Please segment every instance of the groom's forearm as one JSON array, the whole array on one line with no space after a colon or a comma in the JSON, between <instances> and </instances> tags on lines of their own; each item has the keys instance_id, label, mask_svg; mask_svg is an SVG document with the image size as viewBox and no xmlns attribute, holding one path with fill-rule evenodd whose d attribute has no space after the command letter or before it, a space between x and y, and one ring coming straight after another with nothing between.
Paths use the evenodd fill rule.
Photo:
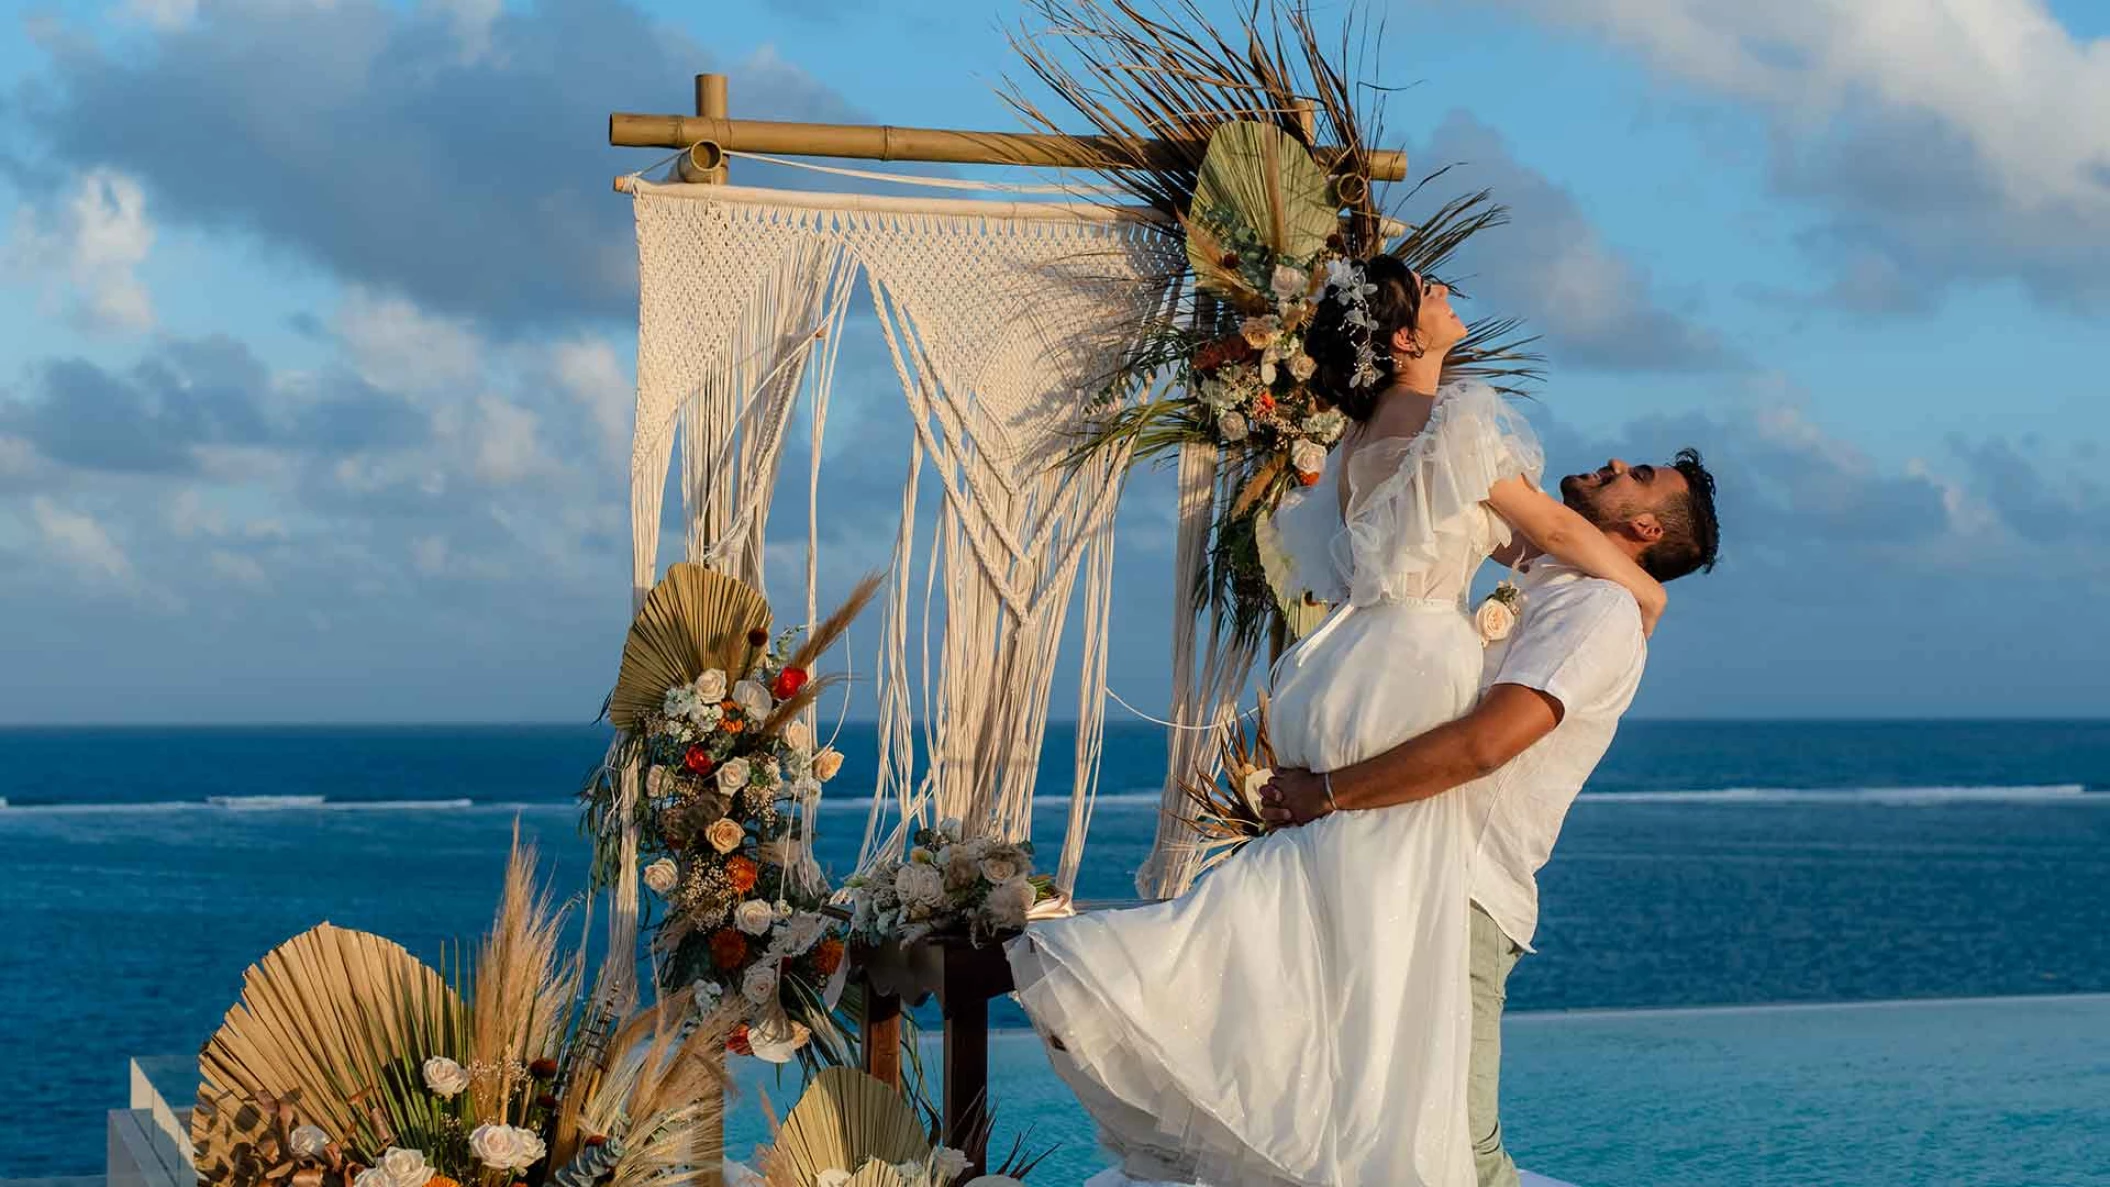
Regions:
<instances>
[{"instance_id":1,"label":"groom's forearm","mask_svg":"<svg viewBox=\"0 0 2110 1187\"><path fill-rule=\"evenodd\" d=\"M1332 772L1329 779L1336 804L1343 810L1372 809L1423 800L1491 773L1550 732L1560 722L1560 703L1544 692L1515 684L1493 685L1468 715L1430 730L1369 759Z\"/></svg>"}]
</instances>

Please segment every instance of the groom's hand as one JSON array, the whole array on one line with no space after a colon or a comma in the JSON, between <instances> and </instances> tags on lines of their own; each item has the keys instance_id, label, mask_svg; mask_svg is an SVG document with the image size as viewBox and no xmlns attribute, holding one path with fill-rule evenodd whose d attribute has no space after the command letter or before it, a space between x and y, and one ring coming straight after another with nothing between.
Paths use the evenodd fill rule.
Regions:
<instances>
[{"instance_id":1,"label":"groom's hand","mask_svg":"<svg viewBox=\"0 0 2110 1187\"><path fill-rule=\"evenodd\" d=\"M1275 769L1270 780L1261 790L1261 812L1264 820L1276 828L1299 826L1329 814L1331 810L1322 777L1310 771L1292 768Z\"/></svg>"}]
</instances>

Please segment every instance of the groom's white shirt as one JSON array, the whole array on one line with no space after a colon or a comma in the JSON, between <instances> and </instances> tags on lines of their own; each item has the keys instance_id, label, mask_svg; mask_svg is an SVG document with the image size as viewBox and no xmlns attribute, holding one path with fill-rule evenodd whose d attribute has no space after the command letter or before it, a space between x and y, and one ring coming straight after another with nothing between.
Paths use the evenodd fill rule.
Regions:
<instances>
[{"instance_id":1,"label":"groom's white shirt","mask_svg":"<svg viewBox=\"0 0 2110 1187\"><path fill-rule=\"evenodd\" d=\"M1529 952L1539 910L1535 875L1550 856L1569 807L1611 743L1620 717L1634 698L1646 660L1646 641L1637 604L1621 586L1542 559L1519 582L1524 598L1520 619L1509 637L1488 649L1482 685L1515 684L1542 691L1562 704L1562 719L1550 733L1491 775L1460 788L1479 835L1468 883L1471 896L1515 943Z\"/></svg>"}]
</instances>

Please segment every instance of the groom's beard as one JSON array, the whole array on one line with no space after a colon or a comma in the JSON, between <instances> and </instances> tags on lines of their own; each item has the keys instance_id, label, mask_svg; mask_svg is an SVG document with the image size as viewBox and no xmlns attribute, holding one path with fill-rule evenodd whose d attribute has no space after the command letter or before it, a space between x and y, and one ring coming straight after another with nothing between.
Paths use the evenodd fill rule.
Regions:
<instances>
[{"instance_id":1,"label":"groom's beard","mask_svg":"<svg viewBox=\"0 0 2110 1187\"><path fill-rule=\"evenodd\" d=\"M1616 526L1627 519L1626 508L1607 506L1608 501L1600 498L1602 487L1591 481L1596 475L1567 475L1559 483L1563 503L1599 528L1604 529Z\"/></svg>"}]
</instances>

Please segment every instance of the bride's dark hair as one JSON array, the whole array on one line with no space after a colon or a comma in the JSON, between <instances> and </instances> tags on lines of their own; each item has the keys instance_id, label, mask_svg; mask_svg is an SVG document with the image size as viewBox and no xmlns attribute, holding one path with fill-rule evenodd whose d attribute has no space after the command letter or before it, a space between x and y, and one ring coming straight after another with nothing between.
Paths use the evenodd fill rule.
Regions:
<instances>
[{"instance_id":1,"label":"bride's dark hair","mask_svg":"<svg viewBox=\"0 0 2110 1187\"><path fill-rule=\"evenodd\" d=\"M1412 330L1418 321L1423 288L1410 268L1396 257L1377 254L1363 263L1365 282L1375 287L1364 305L1374 328L1367 330L1343 323L1349 307L1329 285L1305 333L1304 349L1317 365L1311 381L1313 388L1343 414L1361 424L1374 414L1378 395L1392 385L1394 366L1390 344L1400 329ZM1359 388L1350 384L1358 363L1357 343L1367 332L1378 379Z\"/></svg>"}]
</instances>

